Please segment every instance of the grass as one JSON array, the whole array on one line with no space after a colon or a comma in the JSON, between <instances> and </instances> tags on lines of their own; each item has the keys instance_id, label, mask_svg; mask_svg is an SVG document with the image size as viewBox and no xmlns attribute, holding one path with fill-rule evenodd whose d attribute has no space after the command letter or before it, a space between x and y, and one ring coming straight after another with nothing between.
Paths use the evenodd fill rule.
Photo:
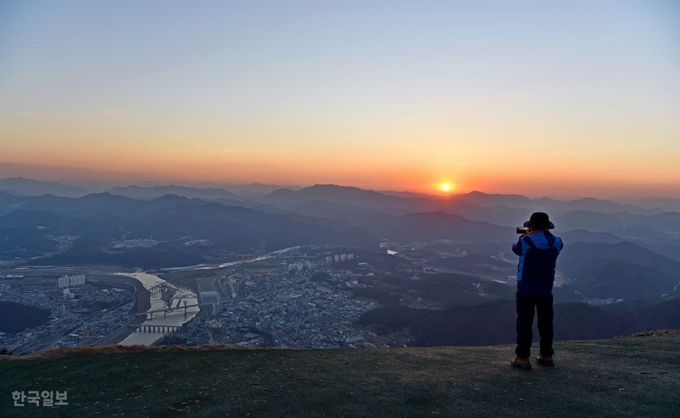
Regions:
<instances>
[{"instance_id":1,"label":"grass","mask_svg":"<svg viewBox=\"0 0 680 418\"><path fill-rule=\"evenodd\" d=\"M513 346L420 348L373 350L181 350L91 349L61 352L55 356L47 354L32 359L0 360L0 416L5 417L331 417L558 417L562 416L633 417L675 417L680 409L680 334L604 340L560 342L556 344L555 368L535 367L528 372L509 367ZM22 408L13 407L11 391L68 390L68 405L50 408L28 405Z\"/></svg>"}]
</instances>

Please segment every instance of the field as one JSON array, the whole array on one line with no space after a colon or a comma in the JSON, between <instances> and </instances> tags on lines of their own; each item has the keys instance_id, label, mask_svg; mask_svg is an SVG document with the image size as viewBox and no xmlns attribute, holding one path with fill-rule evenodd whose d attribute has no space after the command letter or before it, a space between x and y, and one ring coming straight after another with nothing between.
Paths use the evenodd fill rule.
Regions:
<instances>
[{"instance_id":1,"label":"field","mask_svg":"<svg viewBox=\"0 0 680 418\"><path fill-rule=\"evenodd\" d=\"M556 344L555 368L534 367L530 372L509 368L513 346L416 348L368 350L236 350L223 347L206 347L202 349L88 348L43 353L33 357L0 361L1 384L0 417L86 417L90 416L169 417L177 416L288 417L484 417L497 416L526 418L531 416L672 417L680 408L680 358L677 354L680 335L676 333L591 341L567 341ZM32 405L14 408L10 392L31 390L68 391L68 405L50 408Z\"/></svg>"}]
</instances>

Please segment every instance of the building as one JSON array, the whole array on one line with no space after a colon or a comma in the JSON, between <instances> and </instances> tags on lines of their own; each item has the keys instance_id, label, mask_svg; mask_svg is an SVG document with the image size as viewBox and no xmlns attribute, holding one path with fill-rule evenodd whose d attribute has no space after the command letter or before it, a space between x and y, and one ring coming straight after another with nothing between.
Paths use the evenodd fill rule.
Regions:
<instances>
[{"instance_id":1,"label":"building","mask_svg":"<svg viewBox=\"0 0 680 418\"><path fill-rule=\"evenodd\" d=\"M66 288L71 287L81 286L85 284L85 277L84 273L79 275L71 275L73 276L65 275L58 279L58 287L62 289Z\"/></svg>"},{"instance_id":2,"label":"building","mask_svg":"<svg viewBox=\"0 0 680 418\"><path fill-rule=\"evenodd\" d=\"M288 265L288 271L291 272L299 272L303 270L304 268L304 264L300 262L296 262Z\"/></svg>"}]
</instances>

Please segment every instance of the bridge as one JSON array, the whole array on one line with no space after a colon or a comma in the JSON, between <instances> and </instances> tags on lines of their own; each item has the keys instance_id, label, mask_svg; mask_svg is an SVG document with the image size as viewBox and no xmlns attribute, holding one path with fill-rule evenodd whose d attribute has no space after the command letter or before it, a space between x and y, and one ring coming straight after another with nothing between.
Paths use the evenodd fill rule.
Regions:
<instances>
[{"instance_id":1,"label":"bridge","mask_svg":"<svg viewBox=\"0 0 680 418\"><path fill-rule=\"evenodd\" d=\"M161 292L162 291L166 291L169 289L174 289L176 288L168 284L169 283L165 281L163 282L158 284L146 290L148 293L152 294L156 294ZM139 293L142 294L146 292L144 292Z\"/></svg>"},{"instance_id":2,"label":"bridge","mask_svg":"<svg viewBox=\"0 0 680 418\"><path fill-rule=\"evenodd\" d=\"M168 325L138 325L128 324L127 327L134 328L138 332L160 332L167 333L176 331L182 328L180 326Z\"/></svg>"},{"instance_id":3,"label":"bridge","mask_svg":"<svg viewBox=\"0 0 680 418\"><path fill-rule=\"evenodd\" d=\"M184 310L185 315L188 308L197 307L201 307L206 306L211 307L216 304L220 304L220 312L222 303L218 302L210 303L198 303L189 305L185 299L184 304L180 306L179 300L178 303L175 307L170 307L163 309L154 310L135 314L132 316L138 316L145 315L149 319L153 319L154 314L158 314L163 313L164 316L171 312L180 310Z\"/></svg>"}]
</instances>

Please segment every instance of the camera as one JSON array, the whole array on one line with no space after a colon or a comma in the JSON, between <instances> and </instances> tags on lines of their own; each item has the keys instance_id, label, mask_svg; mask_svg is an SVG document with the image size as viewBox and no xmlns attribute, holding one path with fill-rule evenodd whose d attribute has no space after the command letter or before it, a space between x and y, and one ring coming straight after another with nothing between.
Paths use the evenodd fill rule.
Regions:
<instances>
[{"instance_id":1,"label":"camera","mask_svg":"<svg viewBox=\"0 0 680 418\"><path fill-rule=\"evenodd\" d=\"M529 227L517 227L516 229L516 233L519 234L525 234L529 233L530 229Z\"/></svg>"}]
</instances>

